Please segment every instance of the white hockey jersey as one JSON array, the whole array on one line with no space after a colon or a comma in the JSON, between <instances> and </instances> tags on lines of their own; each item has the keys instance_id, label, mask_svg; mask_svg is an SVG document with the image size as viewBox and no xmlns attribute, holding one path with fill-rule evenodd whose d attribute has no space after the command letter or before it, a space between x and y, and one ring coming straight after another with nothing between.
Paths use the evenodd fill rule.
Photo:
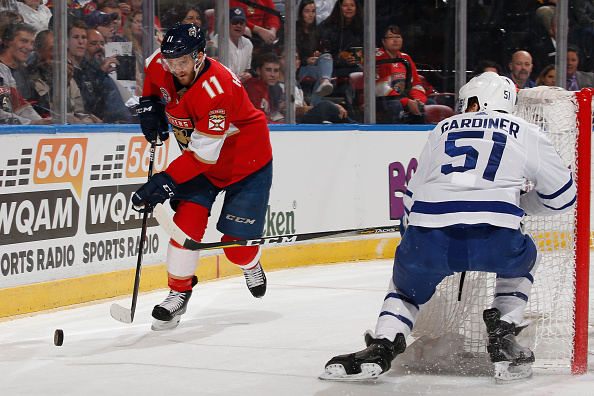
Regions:
<instances>
[{"instance_id":1,"label":"white hockey jersey","mask_svg":"<svg viewBox=\"0 0 594 396\"><path fill-rule=\"evenodd\" d=\"M430 134L420 156L418 169L409 182L404 202L410 225L434 228L458 224L488 224L501 227L518 229L524 212L530 215L546 215L559 214L571 209L576 199L576 188L570 171L539 127L515 116L493 111L484 111L455 115L439 123ZM534 182L534 189L520 197L520 193L525 183L525 179Z\"/></svg>"}]
</instances>

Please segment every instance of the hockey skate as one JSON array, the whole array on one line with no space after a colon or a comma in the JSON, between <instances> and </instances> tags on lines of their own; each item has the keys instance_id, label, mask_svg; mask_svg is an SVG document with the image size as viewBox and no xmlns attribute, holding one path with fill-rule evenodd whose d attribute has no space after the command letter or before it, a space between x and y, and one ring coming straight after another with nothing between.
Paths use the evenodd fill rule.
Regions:
<instances>
[{"instance_id":1,"label":"hockey skate","mask_svg":"<svg viewBox=\"0 0 594 396\"><path fill-rule=\"evenodd\" d=\"M267 282L266 277L260 262L258 262L256 266L252 269L248 270L242 268L246 281L247 286L253 296L257 298L261 298L265 295Z\"/></svg>"},{"instance_id":2,"label":"hockey skate","mask_svg":"<svg viewBox=\"0 0 594 396\"><path fill-rule=\"evenodd\" d=\"M483 316L484 321L487 327L488 335L488 341L487 350L489 353L491 361L495 364L495 371L494 376L497 382L502 381L510 381L524 379L532 378L532 364L535 360L533 352L528 348L522 346L517 342L515 337L519 332L514 324L499 320L501 315L499 310L495 308L484 310Z\"/></svg>"},{"instance_id":3,"label":"hockey skate","mask_svg":"<svg viewBox=\"0 0 594 396\"><path fill-rule=\"evenodd\" d=\"M319 378L324 380L345 381L357 381L375 379L381 374L390 369L391 363L396 356L404 351L406 347L406 341L403 333L398 333L394 342L384 338L374 338L369 330L365 335L365 339L367 348L359 352L343 355L336 356L326 363L325 371Z\"/></svg>"},{"instance_id":4,"label":"hockey skate","mask_svg":"<svg viewBox=\"0 0 594 396\"><path fill-rule=\"evenodd\" d=\"M152 312L152 315L154 319L151 328L154 331L160 331L174 329L179 325L182 315L186 312L188 302L192 294L192 289L182 292L171 290L165 300L161 303L155 306ZM197 281L197 277L195 275L192 280L192 287L196 285Z\"/></svg>"}]
</instances>

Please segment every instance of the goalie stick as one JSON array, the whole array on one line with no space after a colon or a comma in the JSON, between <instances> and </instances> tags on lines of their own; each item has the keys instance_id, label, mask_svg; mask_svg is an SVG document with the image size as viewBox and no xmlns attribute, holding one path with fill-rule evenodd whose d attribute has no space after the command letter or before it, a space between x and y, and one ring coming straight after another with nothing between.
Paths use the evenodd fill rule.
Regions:
<instances>
[{"instance_id":1,"label":"goalie stick","mask_svg":"<svg viewBox=\"0 0 594 396\"><path fill-rule=\"evenodd\" d=\"M332 237L340 237L364 235L390 233L399 231L399 225L332 231L328 231L267 237L223 242L202 243L194 240L185 234L174 222L165 209L162 204L157 204L154 209L153 213L160 225L175 241L188 250L204 250L233 247L265 245L300 242L308 240Z\"/></svg>"},{"instance_id":2,"label":"goalie stick","mask_svg":"<svg viewBox=\"0 0 594 396\"><path fill-rule=\"evenodd\" d=\"M140 244L138 254L134 286L133 290L131 308L128 309L115 303L110 307L110 313L113 318L124 323L132 323L134 319L138 295L141 272L144 244L146 237L148 225L147 226L148 215L148 211L145 211L143 217L140 238ZM152 178L155 149L158 139L155 138L151 143L149 158L149 166L147 178L147 182Z\"/></svg>"}]
</instances>

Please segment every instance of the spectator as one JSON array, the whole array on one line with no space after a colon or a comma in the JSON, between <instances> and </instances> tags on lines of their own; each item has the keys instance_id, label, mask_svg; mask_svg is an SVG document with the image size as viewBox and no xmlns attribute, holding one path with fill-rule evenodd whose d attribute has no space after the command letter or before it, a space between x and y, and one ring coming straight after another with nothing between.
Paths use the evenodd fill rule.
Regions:
<instances>
[{"instance_id":1,"label":"spectator","mask_svg":"<svg viewBox=\"0 0 594 396\"><path fill-rule=\"evenodd\" d=\"M16 3L19 14L21 15L25 23L27 23L34 27L37 33L40 31L48 29L48 24L52 14L49 8L43 4L43 0L18 0Z\"/></svg>"},{"instance_id":2,"label":"spectator","mask_svg":"<svg viewBox=\"0 0 594 396\"><path fill-rule=\"evenodd\" d=\"M250 100L256 109L261 110L266 116L268 123L277 123L278 119L272 119L273 109L273 102L268 88L275 85L278 79L280 71L280 60L276 54L267 52L259 55L255 66L255 70L258 76L250 78L244 82L244 86Z\"/></svg>"},{"instance_id":3,"label":"spectator","mask_svg":"<svg viewBox=\"0 0 594 396\"><path fill-rule=\"evenodd\" d=\"M570 44L577 46L583 56L582 65L583 70L588 71L594 70L594 0L573 0L568 2L568 20L569 30L567 39Z\"/></svg>"},{"instance_id":4,"label":"spectator","mask_svg":"<svg viewBox=\"0 0 594 396\"><path fill-rule=\"evenodd\" d=\"M34 100L33 107L42 117L48 117L51 115L53 94L53 54L54 48L53 37L53 33L47 29L38 33L35 39L34 46L34 59L32 63L27 66L28 71L34 87L33 100ZM70 62L67 66L67 122L71 124L91 123L95 122L92 117L84 112L84 106L79 88L74 80L72 79L74 70L73 66Z\"/></svg>"},{"instance_id":5,"label":"spectator","mask_svg":"<svg viewBox=\"0 0 594 396\"><path fill-rule=\"evenodd\" d=\"M115 65L120 64L115 57L105 58L105 39L97 29L86 29L86 25L80 19L69 22L68 45L68 55L74 66L74 79L80 88L86 112L95 116L105 123L132 123L133 121L130 111L125 106L115 82L107 74L115 69Z\"/></svg>"},{"instance_id":6,"label":"spectator","mask_svg":"<svg viewBox=\"0 0 594 396\"><path fill-rule=\"evenodd\" d=\"M321 97L329 95L333 90L333 86L330 80L333 72L333 64L332 55L328 53L322 53L320 44L319 31L316 20L316 5L314 0L302 0L298 9L298 18L296 24L296 44L300 57L301 68L299 69L298 80L301 81L306 77L314 78L316 82L313 87L311 97L311 104L315 105L321 101Z\"/></svg>"},{"instance_id":7,"label":"spectator","mask_svg":"<svg viewBox=\"0 0 594 396\"><path fill-rule=\"evenodd\" d=\"M516 51L513 55L509 65L510 73L505 76L512 79L518 89L532 88L537 86L535 82L529 79L533 68L532 57L528 51Z\"/></svg>"},{"instance_id":8,"label":"spectator","mask_svg":"<svg viewBox=\"0 0 594 396\"><path fill-rule=\"evenodd\" d=\"M137 85L136 92L142 92L142 88L143 84L142 79L142 72L144 69L143 47L142 14L142 10L136 10L126 20L123 31L124 38L133 43L133 54L135 58L136 66L136 77ZM156 38L153 38L154 42L153 48L156 49L160 46Z\"/></svg>"},{"instance_id":9,"label":"spectator","mask_svg":"<svg viewBox=\"0 0 594 396\"><path fill-rule=\"evenodd\" d=\"M277 14L274 4L272 0L253 0L250 6L238 0L229 0L229 7L241 7L246 15L247 23L243 34L250 36L255 47L261 47L265 45L272 45L278 41L277 34L280 28L280 20Z\"/></svg>"},{"instance_id":10,"label":"spectator","mask_svg":"<svg viewBox=\"0 0 594 396\"><path fill-rule=\"evenodd\" d=\"M118 13L118 17L115 21L115 29L116 35L123 36L123 20L122 16L123 14L121 8L117 2L112 0L108 0L103 2L98 5L97 10L109 15L114 13Z\"/></svg>"},{"instance_id":11,"label":"spectator","mask_svg":"<svg viewBox=\"0 0 594 396\"><path fill-rule=\"evenodd\" d=\"M0 55L0 62L8 66L15 81L18 91L25 100L30 101L33 93L33 88L25 65L33 50L33 44L35 36L35 28L23 22L17 22L7 26L3 33L2 41L4 49Z\"/></svg>"},{"instance_id":12,"label":"spectator","mask_svg":"<svg viewBox=\"0 0 594 396\"><path fill-rule=\"evenodd\" d=\"M417 71L416 66L408 54L401 52L403 40L399 27L391 24L386 30L382 39L383 46L376 52L376 86L377 108L377 122L390 124L401 123L424 124L425 122L422 112L424 106L428 101L421 79ZM429 104L436 104L434 100L430 100Z\"/></svg>"},{"instance_id":13,"label":"spectator","mask_svg":"<svg viewBox=\"0 0 594 396\"><path fill-rule=\"evenodd\" d=\"M143 0L126 0L119 3L119 6L122 12L122 23L125 24L126 19L135 11L142 9L142 4ZM159 20L155 14L154 21L155 33L157 38L160 42L162 38L161 28L161 24Z\"/></svg>"},{"instance_id":14,"label":"spectator","mask_svg":"<svg viewBox=\"0 0 594 396\"><path fill-rule=\"evenodd\" d=\"M176 23L188 24L192 23L199 27L201 31L207 39L209 38L208 31L209 31L209 27L203 11L199 7L185 3L173 3L162 16L161 19L161 25L166 30L172 27Z\"/></svg>"},{"instance_id":15,"label":"spectator","mask_svg":"<svg viewBox=\"0 0 594 396\"><path fill-rule=\"evenodd\" d=\"M16 22L23 22L23 18L22 17L18 12L9 10L3 10L1 11L0 12L0 44L5 28L10 24Z\"/></svg>"},{"instance_id":16,"label":"spectator","mask_svg":"<svg viewBox=\"0 0 594 396\"><path fill-rule=\"evenodd\" d=\"M77 0L67 0L67 9L68 19L84 19L85 15L86 15L95 9L95 6L93 2L88 2L84 8L79 4ZM49 0L45 5L49 8L53 14L53 0ZM51 29L51 22L48 28Z\"/></svg>"},{"instance_id":17,"label":"spectator","mask_svg":"<svg viewBox=\"0 0 594 396\"><path fill-rule=\"evenodd\" d=\"M541 35L541 39L532 47L531 52L533 56L533 61L536 66L537 70L542 69L549 64L555 63L556 57L556 17L553 16L550 22L550 26L547 27L546 34Z\"/></svg>"},{"instance_id":18,"label":"spectator","mask_svg":"<svg viewBox=\"0 0 594 396\"><path fill-rule=\"evenodd\" d=\"M229 61L228 68L236 74L243 83L252 76L249 71L251 69L253 46L252 42L243 36L243 32L247 22L247 18L243 9L239 7L232 7L230 11L229 40L230 38L229 49ZM213 46L218 48L218 34L213 37Z\"/></svg>"},{"instance_id":19,"label":"spectator","mask_svg":"<svg viewBox=\"0 0 594 396\"><path fill-rule=\"evenodd\" d=\"M497 62L490 60L480 60L474 69L471 77L475 77L479 74L489 71L497 73L499 75L503 75L504 73L502 68Z\"/></svg>"},{"instance_id":20,"label":"spectator","mask_svg":"<svg viewBox=\"0 0 594 396\"><path fill-rule=\"evenodd\" d=\"M578 49L573 46L568 46L567 55L566 78L567 78L566 89L570 91L577 91L583 88L590 87L594 87L594 73L582 71L578 71L579 63L579 58Z\"/></svg>"},{"instance_id":21,"label":"spectator","mask_svg":"<svg viewBox=\"0 0 594 396\"><path fill-rule=\"evenodd\" d=\"M108 74L112 72L119 63L116 56L105 57L105 49L104 38L98 30L94 29L89 29L87 33L88 40L86 50L82 64L83 79L88 86L90 82L93 100L85 104L90 105L92 110L91 113L102 119L106 123L134 123L129 109L125 105L119 90L115 82Z\"/></svg>"},{"instance_id":22,"label":"spectator","mask_svg":"<svg viewBox=\"0 0 594 396\"><path fill-rule=\"evenodd\" d=\"M51 118L42 118L23 97L19 93L14 79L9 68L0 62L0 124L25 125L32 125L51 124Z\"/></svg>"},{"instance_id":23,"label":"spectator","mask_svg":"<svg viewBox=\"0 0 594 396\"><path fill-rule=\"evenodd\" d=\"M363 18L363 8L358 0L338 0L335 5L329 17L321 23L319 27L320 31L321 53L329 52L333 58L333 76L346 80L351 73L362 71L361 61L360 56L362 52L364 27ZM348 84L346 82L336 87L341 95L345 95Z\"/></svg>"},{"instance_id":24,"label":"spectator","mask_svg":"<svg viewBox=\"0 0 594 396\"><path fill-rule=\"evenodd\" d=\"M109 14L96 10L87 15L84 20L88 29L96 29L102 34L106 42L121 42L126 41L124 38L116 34L118 25L117 20L119 16L117 12Z\"/></svg>"},{"instance_id":25,"label":"spectator","mask_svg":"<svg viewBox=\"0 0 594 396\"><path fill-rule=\"evenodd\" d=\"M316 20L317 24L322 23L330 14L337 0L315 0L316 10Z\"/></svg>"},{"instance_id":26,"label":"spectator","mask_svg":"<svg viewBox=\"0 0 594 396\"><path fill-rule=\"evenodd\" d=\"M540 74L535 81L538 86L556 86L555 81L556 74L555 71L555 66L554 64L550 64L543 69Z\"/></svg>"},{"instance_id":27,"label":"spectator","mask_svg":"<svg viewBox=\"0 0 594 396\"><path fill-rule=\"evenodd\" d=\"M355 123L348 115L348 111L340 105L327 100L321 100L315 105L308 106L304 98L303 92L297 81L296 85L294 105L295 107L296 123L301 124L343 123ZM283 47L278 48L280 59L280 68L278 80L275 86L280 94L280 102L272 107L279 113L284 112L285 104L285 78L284 74L285 66L285 52ZM300 67L300 58L299 53L297 50L295 59L297 71ZM281 119L284 121L284 114Z\"/></svg>"}]
</instances>

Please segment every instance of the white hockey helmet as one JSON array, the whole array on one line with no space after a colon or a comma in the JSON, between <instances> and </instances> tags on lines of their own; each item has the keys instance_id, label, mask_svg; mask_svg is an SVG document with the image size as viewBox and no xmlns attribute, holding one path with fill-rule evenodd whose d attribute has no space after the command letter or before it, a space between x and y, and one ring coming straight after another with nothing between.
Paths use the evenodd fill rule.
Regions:
<instances>
[{"instance_id":1,"label":"white hockey helmet","mask_svg":"<svg viewBox=\"0 0 594 396\"><path fill-rule=\"evenodd\" d=\"M475 97L478 99L479 107L479 111L488 110L496 110L511 114L516 103L517 95L517 90L513 81L507 77L501 76L494 72L485 72L474 77L459 90L458 111L460 113L466 110L470 98Z\"/></svg>"}]
</instances>

